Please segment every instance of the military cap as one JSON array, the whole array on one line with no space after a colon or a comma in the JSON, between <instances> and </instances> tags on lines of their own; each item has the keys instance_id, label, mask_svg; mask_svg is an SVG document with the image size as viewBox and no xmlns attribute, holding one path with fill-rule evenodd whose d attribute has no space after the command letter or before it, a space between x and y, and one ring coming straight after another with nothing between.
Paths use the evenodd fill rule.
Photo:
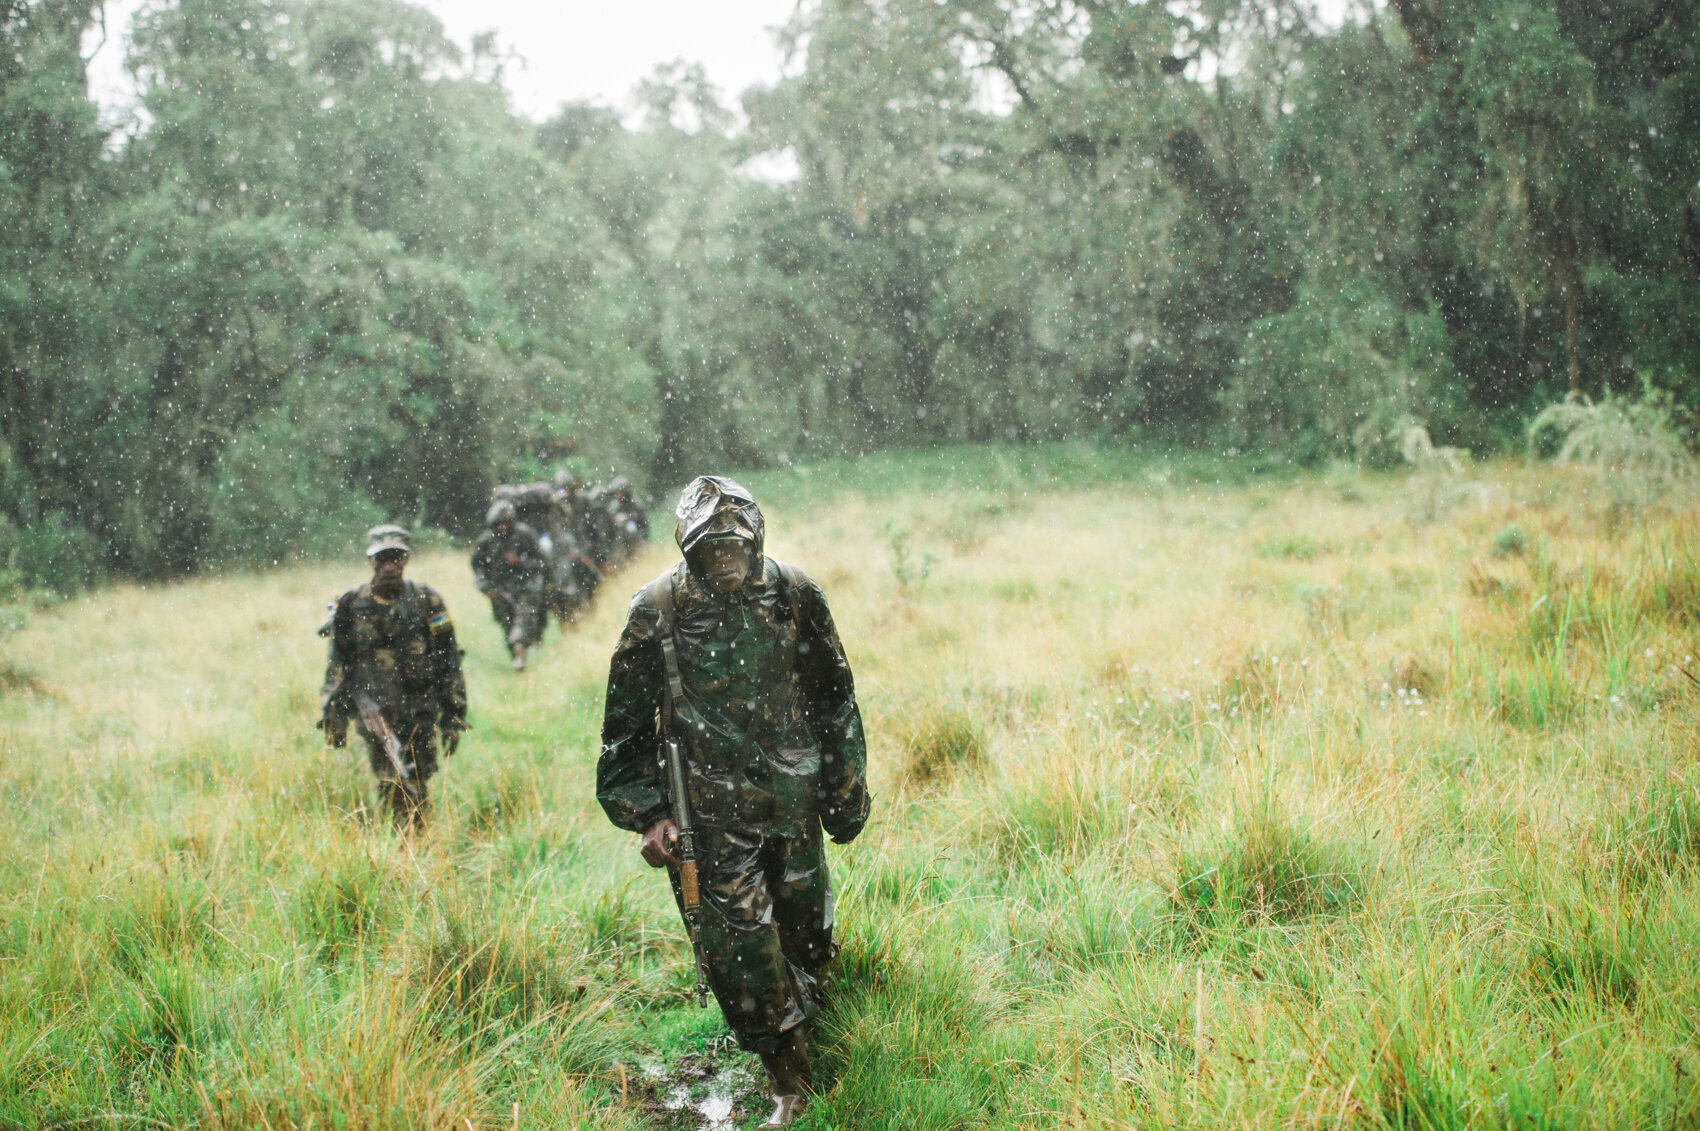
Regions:
<instances>
[{"instance_id":1,"label":"military cap","mask_svg":"<svg viewBox=\"0 0 1700 1131\"><path fill-rule=\"evenodd\" d=\"M386 550L399 550L410 553L410 532L401 526L392 524L386 524L372 527L366 534L368 544L365 552L367 557L373 557Z\"/></svg>"}]
</instances>

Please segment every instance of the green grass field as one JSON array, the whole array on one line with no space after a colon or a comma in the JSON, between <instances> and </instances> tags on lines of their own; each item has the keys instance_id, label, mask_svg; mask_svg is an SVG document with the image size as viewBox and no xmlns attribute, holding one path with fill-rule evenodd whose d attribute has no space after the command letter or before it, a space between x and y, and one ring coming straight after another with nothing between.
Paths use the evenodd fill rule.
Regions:
<instances>
[{"instance_id":1,"label":"green grass field","mask_svg":"<svg viewBox=\"0 0 1700 1131\"><path fill-rule=\"evenodd\" d=\"M812 1128L1693 1127L1700 1119L1700 769L1696 769L1700 524L1691 511L1611 512L1587 479L1543 466L1487 465L1467 478L1282 474L1047 448L953 451L751 477L769 513L770 553L802 564L825 585L859 679L877 807L865 836L833 854L843 947L819 1029ZM436 780L433 828L409 845L372 813L363 753L320 746L314 730L324 602L365 572L360 560L158 586L117 586L32 612L0 647L0 1127L644 1128L697 1125L660 1109L669 1090L738 1067L717 1014L688 1005L689 956L662 880L603 818L591 795L602 682L628 594L673 557L659 542L568 636L552 633L529 673L514 676L461 553L421 553L409 572L445 592L466 650L474 732Z\"/></svg>"}]
</instances>

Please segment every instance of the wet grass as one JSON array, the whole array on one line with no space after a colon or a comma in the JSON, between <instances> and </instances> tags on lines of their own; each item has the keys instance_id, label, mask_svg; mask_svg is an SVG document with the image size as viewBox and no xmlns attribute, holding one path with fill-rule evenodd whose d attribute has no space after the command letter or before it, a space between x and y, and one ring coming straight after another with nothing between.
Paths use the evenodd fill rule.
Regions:
<instances>
[{"instance_id":1,"label":"wet grass","mask_svg":"<svg viewBox=\"0 0 1700 1131\"><path fill-rule=\"evenodd\" d=\"M855 666L871 743L875 819L856 845L832 849L843 952L827 979L810 1128L1690 1126L1700 1115L1692 941L1700 931L1700 802L1695 773L1699 583L1694 520L1681 511L1610 521L1586 480L1492 465L1452 509L1407 505L1416 485L1398 475L1260 476L1254 467L1065 447L920 453L751 477L769 507L770 548L822 580ZM639 1128L693 1126L666 1098L751 1069L717 1018L689 1003L690 964L667 889L591 799L602 681L628 593L669 560L658 547L516 677L459 555L422 553L411 572L445 592L462 636L476 728L433 784L433 828L404 843L373 810L363 750L326 751L311 728L323 643L312 635L326 599L359 576L358 563L98 592L37 610L8 638L0 702L0 1126L436 1127ZM885 531L902 529L926 584L901 576ZM735 1119L747 1127L760 1109L744 1082Z\"/></svg>"}]
</instances>

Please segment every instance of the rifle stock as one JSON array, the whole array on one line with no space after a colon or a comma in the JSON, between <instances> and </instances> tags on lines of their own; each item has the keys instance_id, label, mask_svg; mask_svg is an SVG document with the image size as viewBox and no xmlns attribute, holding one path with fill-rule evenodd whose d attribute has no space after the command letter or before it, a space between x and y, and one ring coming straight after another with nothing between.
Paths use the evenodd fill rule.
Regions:
<instances>
[{"instance_id":1,"label":"rifle stock","mask_svg":"<svg viewBox=\"0 0 1700 1131\"><path fill-rule=\"evenodd\" d=\"M708 991L705 962L701 945L700 894L695 836L686 786L684 743L678 738L665 736L663 743L673 814L673 821L678 833L679 876L681 899L697 972L696 991L699 1007L706 1008Z\"/></svg>"}]
</instances>

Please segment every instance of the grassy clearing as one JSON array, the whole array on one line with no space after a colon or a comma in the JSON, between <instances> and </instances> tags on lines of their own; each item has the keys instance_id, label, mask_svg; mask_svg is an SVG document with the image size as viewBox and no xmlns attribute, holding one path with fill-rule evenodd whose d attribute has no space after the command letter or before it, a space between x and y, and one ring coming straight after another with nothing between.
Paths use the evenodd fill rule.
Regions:
<instances>
[{"instance_id":1,"label":"grassy clearing","mask_svg":"<svg viewBox=\"0 0 1700 1131\"><path fill-rule=\"evenodd\" d=\"M752 478L769 511L772 549L823 580L857 668L872 745L876 818L858 844L834 852L844 946L818 1036L822 1097L805 1125L819 1128L1262 1127L1672 1127L1700 1120L1694 939L1700 938L1700 766L1695 766L1699 524L1680 510L1625 523L1589 479L1501 465L1479 470L1469 489L1345 472L1277 480L1131 461L1101 466L1065 450L955 453ZM412 572L445 591L466 645L475 732L437 780L434 828L409 847L372 815L360 756L314 743L322 602L359 574L358 563L99 592L39 611L6 637L0 721L0 1127L136 1121L203 1127L513 1126L590 1128L676 1125L645 1065L738 1066L715 1016L688 1009L689 960L663 886L590 799L602 674L624 610L618 593L516 678L458 555L428 553ZM669 559L658 547L615 586L628 592Z\"/></svg>"}]
</instances>

